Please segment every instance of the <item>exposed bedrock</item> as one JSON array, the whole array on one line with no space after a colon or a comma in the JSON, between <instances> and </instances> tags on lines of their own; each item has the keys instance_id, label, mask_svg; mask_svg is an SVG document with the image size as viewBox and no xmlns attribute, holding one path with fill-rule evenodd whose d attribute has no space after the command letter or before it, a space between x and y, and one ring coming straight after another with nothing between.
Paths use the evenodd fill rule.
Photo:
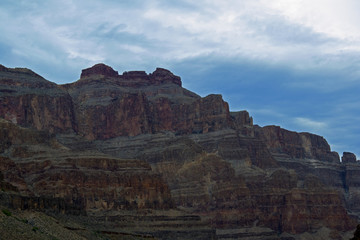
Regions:
<instances>
[{"instance_id":1,"label":"exposed bedrock","mask_svg":"<svg viewBox=\"0 0 360 240\"><path fill-rule=\"evenodd\" d=\"M360 212L360 165L353 153L344 152L341 163L338 153L332 151L324 137L309 133L298 133L275 126L260 127L253 124L253 120L247 111L231 112L221 95L213 94L202 97L182 87L181 79L166 69L158 68L150 75L143 71L129 71L121 74L105 64L99 64L83 70L79 80L73 83L58 85L50 82L28 69L0 67L0 164L1 204L16 208L41 210L53 208L58 212L90 215L106 222L114 218L113 226L121 218L121 227L133 233L149 234L153 236L189 236L185 229L191 228L195 236L202 237L240 237L271 239L286 233L292 235L317 233L329 230L333 239L340 238L344 232L355 229ZM118 234L104 230L104 234Z\"/></svg>"}]
</instances>

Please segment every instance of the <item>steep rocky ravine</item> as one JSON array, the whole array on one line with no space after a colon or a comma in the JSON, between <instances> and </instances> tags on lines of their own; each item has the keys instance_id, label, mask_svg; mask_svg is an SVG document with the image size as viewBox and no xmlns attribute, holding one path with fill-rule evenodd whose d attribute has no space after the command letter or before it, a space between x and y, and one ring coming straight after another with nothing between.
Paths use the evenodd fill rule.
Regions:
<instances>
[{"instance_id":1,"label":"steep rocky ravine","mask_svg":"<svg viewBox=\"0 0 360 240\"><path fill-rule=\"evenodd\" d=\"M0 67L0 180L1 186L0 205L20 212L39 211L61 220L65 215L81 225L79 235L85 238L107 237L120 239L125 236L131 238L190 239L300 239L309 234L316 239L342 239L355 229L360 215L360 165L353 153L344 153L341 162L338 153L332 152L325 138L309 133L297 133L274 126L258 127L246 111L230 112L228 104L218 95L213 94L203 98L182 87L181 78L160 67L150 74L140 71L132 71L121 74L104 64L98 64L82 71L81 78L74 83L59 85L50 82L28 69ZM90 236L88 231L96 230L99 235ZM0 218L6 221L12 218Z\"/></svg>"}]
</instances>

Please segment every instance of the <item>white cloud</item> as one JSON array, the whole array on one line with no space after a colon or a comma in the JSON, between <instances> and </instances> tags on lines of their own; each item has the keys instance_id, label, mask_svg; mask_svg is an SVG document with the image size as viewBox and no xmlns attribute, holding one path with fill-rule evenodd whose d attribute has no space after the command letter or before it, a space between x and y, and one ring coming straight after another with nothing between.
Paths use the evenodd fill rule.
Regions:
<instances>
[{"instance_id":1,"label":"white cloud","mask_svg":"<svg viewBox=\"0 0 360 240\"><path fill-rule=\"evenodd\" d=\"M285 16L289 21L306 26L314 30L315 32L322 33L334 38L343 39L350 41L354 40L358 42L360 37L359 25L357 24L360 20L358 12L360 4L357 0L315 0L317 1L309 0L278 0L268 1L262 0L262 3L268 7L277 10L281 14Z\"/></svg>"},{"instance_id":2,"label":"white cloud","mask_svg":"<svg viewBox=\"0 0 360 240\"><path fill-rule=\"evenodd\" d=\"M299 129L303 128L305 131L318 132L328 127L328 124L325 122L312 120L312 119L300 117L296 117L294 120L295 124L296 124L301 128Z\"/></svg>"},{"instance_id":3,"label":"white cloud","mask_svg":"<svg viewBox=\"0 0 360 240\"><path fill-rule=\"evenodd\" d=\"M157 60L165 62L183 60L212 54L224 58L241 58L281 65L301 70L332 67L342 68L349 63L343 61L342 56L349 53L360 52L360 31L357 23L359 19L355 6L355 1L321 0L316 1L304 0L282 0L266 1L262 0L224 1L215 1L205 0L193 2L187 1L179 1L173 4L152 0L142 4L126 4L113 1L69 1L49 1L42 6L25 2L8 12L3 8L0 26L2 27L4 34L1 40L11 42L18 51L24 51L27 55L31 55L31 49L47 47L49 52L55 50L65 54L69 59L80 58L89 62L112 59L112 62L136 59L136 54L142 54L142 59L151 59L156 55ZM130 34L134 37L130 39L119 34ZM6 26L11 22L11 26Z\"/></svg>"}]
</instances>

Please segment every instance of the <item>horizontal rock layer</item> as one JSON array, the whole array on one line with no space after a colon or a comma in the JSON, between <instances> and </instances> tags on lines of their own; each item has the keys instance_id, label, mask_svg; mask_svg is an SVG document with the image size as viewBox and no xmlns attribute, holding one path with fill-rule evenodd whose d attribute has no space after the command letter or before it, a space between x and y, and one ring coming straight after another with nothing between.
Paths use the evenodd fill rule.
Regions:
<instances>
[{"instance_id":1,"label":"horizontal rock layer","mask_svg":"<svg viewBox=\"0 0 360 240\"><path fill-rule=\"evenodd\" d=\"M33 200L26 200L36 202L42 201L41 198L48 199L62 199L64 203L76 206L82 209L106 209L172 208L172 201L168 187L160 176L151 172L151 167L145 162L140 160L122 159L114 158L94 152L77 152L70 150L62 145L54 138L42 132L21 128L5 120L0 120L0 128L8 131L0 133L5 135L6 146L2 153L8 157L0 156L0 171L2 178L2 185L11 184L7 189L15 191ZM13 206L25 208L18 203ZM34 200L35 196L39 198Z\"/></svg>"},{"instance_id":2,"label":"horizontal rock layer","mask_svg":"<svg viewBox=\"0 0 360 240\"><path fill-rule=\"evenodd\" d=\"M320 232L324 229L331 229L331 236L342 236L343 232L355 228L360 211L360 182L359 175L360 165L352 153L343 153L342 162L323 137L314 134L292 132L276 126L259 127L253 125L253 120L246 111L230 112L228 104L218 95L213 94L203 98L181 87L181 79L165 69L158 68L151 75L139 70L121 74L102 63L82 71L81 78L76 82L59 86L26 69L0 67L0 182L3 192L1 204L21 209L53 209L57 212L66 213L86 214L106 225L109 219L123 222L122 228L156 236L189 237L185 230L191 225L193 233L201 239L218 237L243 236L255 239L260 236L272 238L285 233L295 236L301 233ZM145 222L139 211L162 211L159 218L151 213ZM119 234L105 229L101 232L107 236ZM150 218L159 225L147 225ZM124 212L130 213L126 218L119 216ZM137 223L144 227L140 230L136 228ZM167 232L161 230L166 225ZM172 216L175 210L178 217Z\"/></svg>"}]
</instances>

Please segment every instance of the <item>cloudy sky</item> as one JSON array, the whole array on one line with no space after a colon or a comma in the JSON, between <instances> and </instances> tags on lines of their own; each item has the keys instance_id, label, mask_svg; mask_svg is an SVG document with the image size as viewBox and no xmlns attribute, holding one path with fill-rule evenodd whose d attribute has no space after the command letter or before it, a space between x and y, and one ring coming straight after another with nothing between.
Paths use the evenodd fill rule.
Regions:
<instances>
[{"instance_id":1,"label":"cloudy sky","mask_svg":"<svg viewBox=\"0 0 360 240\"><path fill-rule=\"evenodd\" d=\"M106 63L120 72L131 70L145 70L150 73L157 67L163 67L182 77L183 86L203 96L212 93L221 93L233 111L247 109L254 118L254 123L261 125L279 125L290 130L316 133L326 138L333 149L342 155L343 151L355 152L360 159L360 14L360 1L356 0L206 0L179 0L175 1L159 0L101 0L26 1L0 0L0 64L10 67L28 67L49 80L60 84L76 81L82 69L100 62Z\"/></svg>"}]
</instances>

